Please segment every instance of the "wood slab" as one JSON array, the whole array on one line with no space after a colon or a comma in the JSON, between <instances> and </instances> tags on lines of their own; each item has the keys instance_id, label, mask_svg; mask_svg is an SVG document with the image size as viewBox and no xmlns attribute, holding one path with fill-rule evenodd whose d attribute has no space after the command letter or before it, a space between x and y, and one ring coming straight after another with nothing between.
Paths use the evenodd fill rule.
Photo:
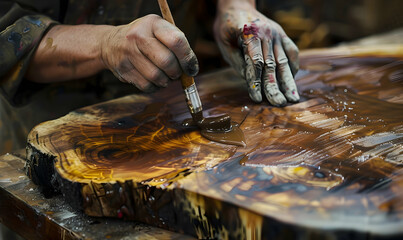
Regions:
<instances>
[{"instance_id":1,"label":"wood slab","mask_svg":"<svg viewBox=\"0 0 403 240\"><path fill-rule=\"evenodd\" d=\"M203 138L197 128L183 128L181 122L190 116L178 81L153 95L134 95L79 109L61 118L38 125L29 133L27 173L47 194L61 192L71 205L91 216L113 217L139 221L202 238L270 239L275 238L316 238L320 239L351 238L357 239L400 238L403 233L403 44L385 47L324 49L302 53L297 81L302 98L301 102L281 108L272 107L266 102L257 105L249 100L244 81L229 69L196 78L205 114L212 115L227 112L245 133L247 147L240 147L215 143Z\"/></svg>"},{"instance_id":2,"label":"wood slab","mask_svg":"<svg viewBox=\"0 0 403 240\"><path fill-rule=\"evenodd\" d=\"M113 240L131 239L140 240L158 240L162 239L169 240L193 240L196 238L154 227L141 223L133 221L126 221L124 222L119 219L90 217L81 212L74 209L64 200L62 195L58 195L50 198L45 198L39 190L39 186L34 184L25 174L24 168L25 162L25 149L19 154L7 154L0 157L0 222L17 233L25 239L30 240L77 240L81 239L92 240L104 239ZM8 236L1 232L2 240L15 240L14 236Z\"/></svg>"}]
</instances>

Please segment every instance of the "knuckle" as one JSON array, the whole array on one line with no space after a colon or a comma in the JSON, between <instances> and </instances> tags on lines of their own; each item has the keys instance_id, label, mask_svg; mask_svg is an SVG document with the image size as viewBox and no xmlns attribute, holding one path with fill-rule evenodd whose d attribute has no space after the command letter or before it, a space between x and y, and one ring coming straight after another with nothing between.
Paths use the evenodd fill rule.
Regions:
<instances>
[{"instance_id":1,"label":"knuckle","mask_svg":"<svg viewBox=\"0 0 403 240\"><path fill-rule=\"evenodd\" d=\"M182 75L182 71L181 68L176 68L176 69L171 72L173 73L170 73L169 77L172 79L177 79Z\"/></svg>"},{"instance_id":2,"label":"knuckle","mask_svg":"<svg viewBox=\"0 0 403 240\"><path fill-rule=\"evenodd\" d=\"M252 59L255 64L259 64L262 65L264 61L263 60L263 55L259 52L257 53L255 53L252 58Z\"/></svg>"},{"instance_id":3,"label":"knuckle","mask_svg":"<svg viewBox=\"0 0 403 240\"><path fill-rule=\"evenodd\" d=\"M153 82L159 82L160 79L162 79L163 75L161 71L157 69L150 71L150 73L148 77L149 80Z\"/></svg>"},{"instance_id":4,"label":"knuckle","mask_svg":"<svg viewBox=\"0 0 403 240\"><path fill-rule=\"evenodd\" d=\"M248 54L245 54L245 58L244 56L245 60L246 67L247 66L252 67L253 65L253 64L252 60Z\"/></svg>"},{"instance_id":5,"label":"knuckle","mask_svg":"<svg viewBox=\"0 0 403 240\"><path fill-rule=\"evenodd\" d=\"M149 83L145 85L142 90L144 92L148 92L146 93L152 92L154 87L153 87L152 83Z\"/></svg>"},{"instance_id":6,"label":"knuckle","mask_svg":"<svg viewBox=\"0 0 403 240\"><path fill-rule=\"evenodd\" d=\"M160 65L162 69L167 69L174 65L175 60L176 58L172 55L167 55L169 56L162 57L160 64Z\"/></svg>"},{"instance_id":7,"label":"knuckle","mask_svg":"<svg viewBox=\"0 0 403 240\"><path fill-rule=\"evenodd\" d=\"M283 57L279 57L277 60L279 67L283 67L287 65L288 63L288 58L284 56Z\"/></svg>"},{"instance_id":8,"label":"knuckle","mask_svg":"<svg viewBox=\"0 0 403 240\"><path fill-rule=\"evenodd\" d=\"M138 44L143 44L148 42L144 40L144 35L139 32L135 32L131 33L131 38Z\"/></svg>"},{"instance_id":9,"label":"knuckle","mask_svg":"<svg viewBox=\"0 0 403 240\"><path fill-rule=\"evenodd\" d=\"M265 61L266 65L266 71L270 72L271 73L275 71L276 65L275 61L273 59L269 59Z\"/></svg>"},{"instance_id":10,"label":"knuckle","mask_svg":"<svg viewBox=\"0 0 403 240\"><path fill-rule=\"evenodd\" d=\"M190 52L186 53L185 57L183 59L184 62L191 62L195 57L195 53L194 55L193 51L188 51Z\"/></svg>"},{"instance_id":11,"label":"knuckle","mask_svg":"<svg viewBox=\"0 0 403 240\"><path fill-rule=\"evenodd\" d=\"M144 18L148 20L151 20L152 21L161 19L162 18L158 15L154 14L149 14L144 17Z\"/></svg>"},{"instance_id":12,"label":"knuckle","mask_svg":"<svg viewBox=\"0 0 403 240\"><path fill-rule=\"evenodd\" d=\"M186 39L184 33L179 31L173 33L171 43L171 47L177 49L181 48L186 43Z\"/></svg>"},{"instance_id":13,"label":"knuckle","mask_svg":"<svg viewBox=\"0 0 403 240\"><path fill-rule=\"evenodd\" d=\"M152 83L148 82L143 82L145 83L136 83L135 86L140 90L144 92L146 92L152 87Z\"/></svg>"}]
</instances>

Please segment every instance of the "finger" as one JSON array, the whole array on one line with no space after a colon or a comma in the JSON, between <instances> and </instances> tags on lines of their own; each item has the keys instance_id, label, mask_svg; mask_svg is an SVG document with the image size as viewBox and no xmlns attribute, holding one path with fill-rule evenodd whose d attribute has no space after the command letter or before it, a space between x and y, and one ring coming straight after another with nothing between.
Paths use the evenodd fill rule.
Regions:
<instances>
[{"instance_id":1,"label":"finger","mask_svg":"<svg viewBox=\"0 0 403 240\"><path fill-rule=\"evenodd\" d=\"M196 56L190 46L183 32L181 32L178 28L166 21L161 18L159 21L155 21L153 25L153 31L156 38L169 49L174 53L180 64L184 72L188 75L193 76L197 75L199 68L198 61Z\"/></svg>"},{"instance_id":2,"label":"finger","mask_svg":"<svg viewBox=\"0 0 403 240\"><path fill-rule=\"evenodd\" d=\"M261 40L257 36L257 29L256 25L252 23L249 27L246 23L244 26L242 34L242 47L244 52L244 56L246 65L245 72L245 78L247 82L248 87L249 95L252 100L256 102L262 102L261 87L261 79L263 63L263 57L262 53Z\"/></svg>"},{"instance_id":3,"label":"finger","mask_svg":"<svg viewBox=\"0 0 403 240\"><path fill-rule=\"evenodd\" d=\"M254 37L253 38L245 40L244 43L244 52L246 49L246 53L250 56L252 60L254 65L255 65L256 75L257 78L261 78L262 69L263 65L263 56L262 51L261 42L260 38Z\"/></svg>"},{"instance_id":4,"label":"finger","mask_svg":"<svg viewBox=\"0 0 403 240\"><path fill-rule=\"evenodd\" d=\"M172 51L171 51L159 41L154 38L146 38L142 39L138 39L138 43L137 45L141 53L151 61L155 65L160 69L168 76L172 79L176 79L181 76L182 72L180 65Z\"/></svg>"},{"instance_id":5,"label":"finger","mask_svg":"<svg viewBox=\"0 0 403 240\"><path fill-rule=\"evenodd\" d=\"M245 69L245 81L246 79L249 95L249 96L252 100L256 102L260 102L262 101L261 88L261 80L256 77L256 72L255 67L251 58L248 54L244 54L245 64L246 64Z\"/></svg>"},{"instance_id":6,"label":"finger","mask_svg":"<svg viewBox=\"0 0 403 240\"><path fill-rule=\"evenodd\" d=\"M289 37L285 36L286 37L282 37L282 45L287 56L289 61L289 65L290 65L293 76L295 76L299 69L299 52L298 48L295 44Z\"/></svg>"},{"instance_id":7,"label":"finger","mask_svg":"<svg viewBox=\"0 0 403 240\"><path fill-rule=\"evenodd\" d=\"M251 23L249 26L245 23L242 33L242 40L243 40L242 44L244 51L245 55L247 52L251 58L255 67L256 75L257 78L261 79L263 64L264 64L263 59L263 55L262 51L261 40L258 36L258 28L255 23Z\"/></svg>"},{"instance_id":8,"label":"finger","mask_svg":"<svg viewBox=\"0 0 403 240\"><path fill-rule=\"evenodd\" d=\"M129 61L124 61L126 62L120 65L122 66L118 69L114 69L113 73L120 81L125 82L131 84L135 86L140 90L144 92L152 92L156 90L157 88L156 86L146 79L133 67Z\"/></svg>"},{"instance_id":9,"label":"finger","mask_svg":"<svg viewBox=\"0 0 403 240\"><path fill-rule=\"evenodd\" d=\"M263 76L263 88L266 96L271 105L278 106L282 106L286 104L287 100L281 92L278 86L276 79L276 64L274 56L272 40L264 40L262 46L265 63L264 67Z\"/></svg>"},{"instance_id":10,"label":"finger","mask_svg":"<svg viewBox=\"0 0 403 240\"><path fill-rule=\"evenodd\" d=\"M280 78L278 78L280 86L285 96L289 102L298 102L299 100L299 96L295 82L289 65L287 56L284 51L281 43L278 38L274 38L274 54L276 61Z\"/></svg>"},{"instance_id":11,"label":"finger","mask_svg":"<svg viewBox=\"0 0 403 240\"><path fill-rule=\"evenodd\" d=\"M142 55L136 57L136 59L130 59L131 62L134 68L147 80L151 82L160 87L167 87L169 80L168 76L160 69L156 66L147 58L144 55L140 54Z\"/></svg>"},{"instance_id":12,"label":"finger","mask_svg":"<svg viewBox=\"0 0 403 240\"><path fill-rule=\"evenodd\" d=\"M143 77L145 79L151 82L160 87L167 87L169 79L167 75L159 68L145 56L141 52L138 44L133 44L129 50L130 55L127 56L128 61L125 63L125 67L131 70L131 68L135 68ZM139 41L140 45L143 45L144 40L139 39L136 40Z\"/></svg>"},{"instance_id":13,"label":"finger","mask_svg":"<svg viewBox=\"0 0 403 240\"><path fill-rule=\"evenodd\" d=\"M128 58L122 62L119 67L119 73L123 76L125 76L124 80L125 79L131 83L135 84L137 79L126 75L134 69L141 75L143 80L144 79L149 82L153 83L160 87L164 87L168 86L168 82L169 80L168 76L157 67L147 58L140 52L137 47L133 47L130 52L134 55L126 57ZM148 87L141 83L140 90L145 90L143 89Z\"/></svg>"}]
</instances>

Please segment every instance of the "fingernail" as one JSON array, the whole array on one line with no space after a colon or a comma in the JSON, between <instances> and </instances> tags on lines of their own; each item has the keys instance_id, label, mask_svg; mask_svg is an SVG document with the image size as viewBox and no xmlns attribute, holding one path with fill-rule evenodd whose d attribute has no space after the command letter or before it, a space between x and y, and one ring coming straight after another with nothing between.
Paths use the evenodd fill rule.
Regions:
<instances>
[{"instance_id":1,"label":"fingernail","mask_svg":"<svg viewBox=\"0 0 403 240\"><path fill-rule=\"evenodd\" d=\"M291 90L293 91L287 91L285 94L285 95L289 102L293 102L294 103L299 102L300 98L300 97L297 91L295 90Z\"/></svg>"},{"instance_id":2,"label":"fingernail","mask_svg":"<svg viewBox=\"0 0 403 240\"><path fill-rule=\"evenodd\" d=\"M154 92L159 88L153 84L149 84L144 90L145 93L152 93Z\"/></svg>"},{"instance_id":3,"label":"fingernail","mask_svg":"<svg viewBox=\"0 0 403 240\"><path fill-rule=\"evenodd\" d=\"M253 88L253 86L248 89L249 90L248 93L249 91L249 96L254 102L258 103L262 102L262 98L261 89L260 85L256 84L256 86L255 84Z\"/></svg>"},{"instance_id":4,"label":"fingernail","mask_svg":"<svg viewBox=\"0 0 403 240\"><path fill-rule=\"evenodd\" d=\"M261 93L254 92L250 91L249 93L249 97L255 102L258 103L262 102L262 97Z\"/></svg>"},{"instance_id":5,"label":"fingernail","mask_svg":"<svg viewBox=\"0 0 403 240\"><path fill-rule=\"evenodd\" d=\"M274 106L281 107L286 105L287 101L283 94L279 93L276 94L271 96L270 97L272 98L268 98L269 102Z\"/></svg>"}]
</instances>

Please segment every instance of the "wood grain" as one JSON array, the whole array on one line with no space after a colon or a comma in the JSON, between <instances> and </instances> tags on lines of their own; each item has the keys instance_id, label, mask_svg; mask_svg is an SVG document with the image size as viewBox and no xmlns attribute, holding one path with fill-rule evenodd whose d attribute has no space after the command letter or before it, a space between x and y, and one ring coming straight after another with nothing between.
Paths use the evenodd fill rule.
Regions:
<instances>
[{"instance_id":1,"label":"wood grain","mask_svg":"<svg viewBox=\"0 0 403 240\"><path fill-rule=\"evenodd\" d=\"M0 222L27 240L68 240L97 239L120 240L125 239L148 240L155 240L159 239L170 240L194 240L194 238L189 236L164 230L164 229L152 227L148 225L133 221L122 221L118 219L90 217L74 209L65 201L61 195L47 198L39 191L39 187L32 182L25 174L24 170L25 158L25 149L16 155L8 154L0 156ZM2 233L3 240L15 240L16 238L8 236L8 238Z\"/></svg>"},{"instance_id":2,"label":"wood grain","mask_svg":"<svg viewBox=\"0 0 403 240\"><path fill-rule=\"evenodd\" d=\"M157 226L203 238L267 239L276 237L283 238L368 238L400 237L403 233L403 157L403 46L384 47L386 48L346 48L317 50L303 53L301 57L301 69L296 78L302 98L300 103L280 108L271 107L267 103L255 104L249 99L244 81L231 70L220 71L196 79L206 116L224 112L228 113L244 132L247 146L239 147L211 142L201 137L197 128L183 128L181 122L190 117L178 82L153 95L133 95L80 109L58 119L40 124L32 130L28 138L28 175L47 192L60 192L75 207L92 216L103 216L137 220Z\"/></svg>"}]
</instances>

